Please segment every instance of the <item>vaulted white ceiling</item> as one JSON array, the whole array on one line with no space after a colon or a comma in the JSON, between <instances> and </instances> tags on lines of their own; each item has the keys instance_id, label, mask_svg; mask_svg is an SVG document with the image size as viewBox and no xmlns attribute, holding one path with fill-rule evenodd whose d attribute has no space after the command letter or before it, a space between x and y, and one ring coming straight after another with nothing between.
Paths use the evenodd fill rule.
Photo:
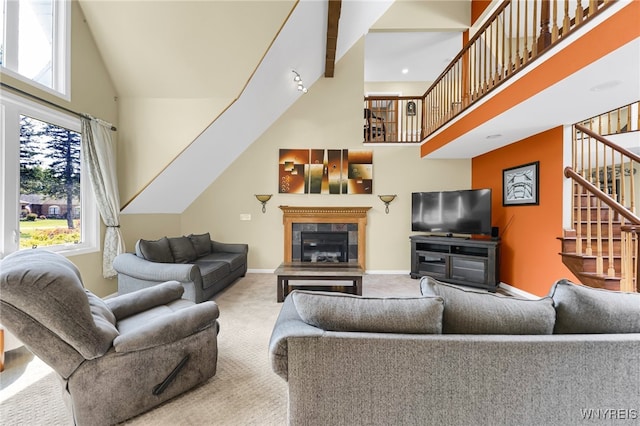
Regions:
<instances>
[{"instance_id":1,"label":"vaulted white ceiling","mask_svg":"<svg viewBox=\"0 0 640 426\"><path fill-rule=\"evenodd\" d=\"M110 1L80 0L81 7L113 82L120 97L178 98L203 98L222 97L236 99L295 5L296 0L258 1L194 1L140 0Z\"/></svg>"},{"instance_id":2,"label":"vaulted white ceiling","mask_svg":"<svg viewBox=\"0 0 640 426\"><path fill-rule=\"evenodd\" d=\"M78 0L120 97L143 98L217 98L220 105L232 105L150 183L122 212L127 213L181 213L243 151L301 95L291 87L290 70L299 70L309 86L324 73L327 12L327 2L315 0L233 1L180 1L166 0L112 1ZM388 45L395 31L415 31L419 22L427 23L431 30L461 31L467 28L469 20L469 0L453 2L402 0L369 1L343 0L342 4L336 60L373 27L379 24L376 43ZM260 105L260 99L270 99L269 108L258 111L250 127L242 117ZM415 77L424 63L432 63L427 56L412 58ZM371 79L389 80L396 77L380 72ZM184 172L193 169L203 170L206 176ZM443 58L458 50L449 43L450 52L440 54ZM447 38L433 32L438 41ZM233 146L220 141L235 140ZM375 60L368 69L379 67ZM432 73L438 74L432 64Z\"/></svg>"},{"instance_id":3,"label":"vaulted white ceiling","mask_svg":"<svg viewBox=\"0 0 640 426\"><path fill-rule=\"evenodd\" d=\"M218 105L232 105L185 150L124 209L123 213L181 213L265 130L301 95L291 88L291 68L300 71L309 87L324 73L327 8L327 0L269 0L226 1L128 0L120 1L78 0L119 96L147 98L218 98ZM461 32L470 26L470 1L378 0L343 0L336 57L337 61L365 33L365 81L429 81L434 79L461 48ZM541 109L539 104L525 102L487 126L498 126L506 141L515 141L531 122L521 123L512 117L526 117ZM477 139L493 128L481 126L435 155L444 158L461 157L468 158L483 152L469 152L466 140ZM621 64L612 61L605 66L609 74L618 74L620 80L637 79L639 68L636 50ZM576 80L573 87L584 88L603 78L601 68L593 67L593 73L580 74L587 80ZM261 99L270 99L269 108L255 111L260 120L253 120L250 127L242 118L259 106ZM638 100L637 84L620 99ZM588 104L592 110L599 99L592 95ZM205 171L204 175L183 172L195 169ZM558 125L557 115L549 125ZM624 105L609 96L616 106ZM220 141L231 140L237 141L232 145ZM484 153L497 146L485 146ZM401 74L402 68L408 68L408 74ZM530 136L537 129L528 129Z\"/></svg>"}]
</instances>

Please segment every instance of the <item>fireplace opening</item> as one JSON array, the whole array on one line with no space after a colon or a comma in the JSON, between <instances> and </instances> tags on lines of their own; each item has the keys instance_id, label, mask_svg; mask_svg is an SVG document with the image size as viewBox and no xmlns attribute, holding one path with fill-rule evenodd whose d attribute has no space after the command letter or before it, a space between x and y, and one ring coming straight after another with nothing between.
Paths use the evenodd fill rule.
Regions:
<instances>
[{"instance_id":1,"label":"fireplace opening","mask_svg":"<svg viewBox=\"0 0 640 426\"><path fill-rule=\"evenodd\" d=\"M348 262L348 232L301 232L301 261L306 262Z\"/></svg>"}]
</instances>

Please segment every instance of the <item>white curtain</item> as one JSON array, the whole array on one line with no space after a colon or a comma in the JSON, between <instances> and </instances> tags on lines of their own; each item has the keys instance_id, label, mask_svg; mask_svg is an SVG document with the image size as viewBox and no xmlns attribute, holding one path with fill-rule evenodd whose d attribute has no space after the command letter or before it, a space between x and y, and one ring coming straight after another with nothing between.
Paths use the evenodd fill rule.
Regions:
<instances>
[{"instance_id":1,"label":"white curtain","mask_svg":"<svg viewBox=\"0 0 640 426\"><path fill-rule=\"evenodd\" d=\"M89 171L89 176L93 187L101 217L106 226L103 251L103 277L113 279L117 274L112 265L115 257L126 250L119 226L119 208L120 204L115 163L115 152L111 135L112 124L84 115L81 120L82 124L82 158L85 169Z\"/></svg>"}]
</instances>

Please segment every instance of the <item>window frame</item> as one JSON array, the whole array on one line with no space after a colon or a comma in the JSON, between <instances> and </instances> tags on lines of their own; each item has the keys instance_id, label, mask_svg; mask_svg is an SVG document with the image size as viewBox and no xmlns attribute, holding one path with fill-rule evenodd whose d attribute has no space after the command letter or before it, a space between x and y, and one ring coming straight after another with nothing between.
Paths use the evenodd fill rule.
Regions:
<instances>
[{"instance_id":1,"label":"window frame","mask_svg":"<svg viewBox=\"0 0 640 426\"><path fill-rule=\"evenodd\" d=\"M71 63L70 59L71 43L71 0L54 0L53 5L53 18L52 27L53 31L52 52L52 88L37 82L19 73L16 69L7 67L4 64L15 67L17 66L17 56L19 49L17 34L17 25L8 25L9 21L13 23L18 21L14 14L20 13L18 7L14 5L6 8L5 39L4 63L0 67L0 73L5 74L15 79L67 101L71 101ZM7 4L20 3L17 1L0 0ZM12 54L7 57L7 46L10 46L9 52ZM10 30L15 26L15 31ZM9 16L14 17L13 21Z\"/></svg>"},{"instance_id":2,"label":"window frame","mask_svg":"<svg viewBox=\"0 0 640 426\"><path fill-rule=\"evenodd\" d=\"M81 125L80 118L23 98L0 89L0 117L2 121L2 130L0 137L2 144L0 151L0 170L4 170L0 175L0 238L0 259L12 252L19 251L20 210L19 206L20 180L19 166L20 158L20 115L25 115L63 127L81 133ZM66 256L70 256L96 252L100 251L100 239L101 223L88 171L81 160L81 233L83 241L77 244L69 244L46 246L47 250L58 252Z\"/></svg>"}]
</instances>

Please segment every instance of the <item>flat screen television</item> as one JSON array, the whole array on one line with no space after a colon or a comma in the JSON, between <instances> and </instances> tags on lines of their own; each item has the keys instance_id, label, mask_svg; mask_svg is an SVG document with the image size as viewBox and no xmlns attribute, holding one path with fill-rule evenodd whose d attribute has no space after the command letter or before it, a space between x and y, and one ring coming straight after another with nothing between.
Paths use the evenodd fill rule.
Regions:
<instances>
[{"instance_id":1,"label":"flat screen television","mask_svg":"<svg viewBox=\"0 0 640 426\"><path fill-rule=\"evenodd\" d=\"M491 235L491 189L476 189L472 190L443 191L433 192L412 192L412 231L426 232L449 235L454 234Z\"/></svg>"}]
</instances>

